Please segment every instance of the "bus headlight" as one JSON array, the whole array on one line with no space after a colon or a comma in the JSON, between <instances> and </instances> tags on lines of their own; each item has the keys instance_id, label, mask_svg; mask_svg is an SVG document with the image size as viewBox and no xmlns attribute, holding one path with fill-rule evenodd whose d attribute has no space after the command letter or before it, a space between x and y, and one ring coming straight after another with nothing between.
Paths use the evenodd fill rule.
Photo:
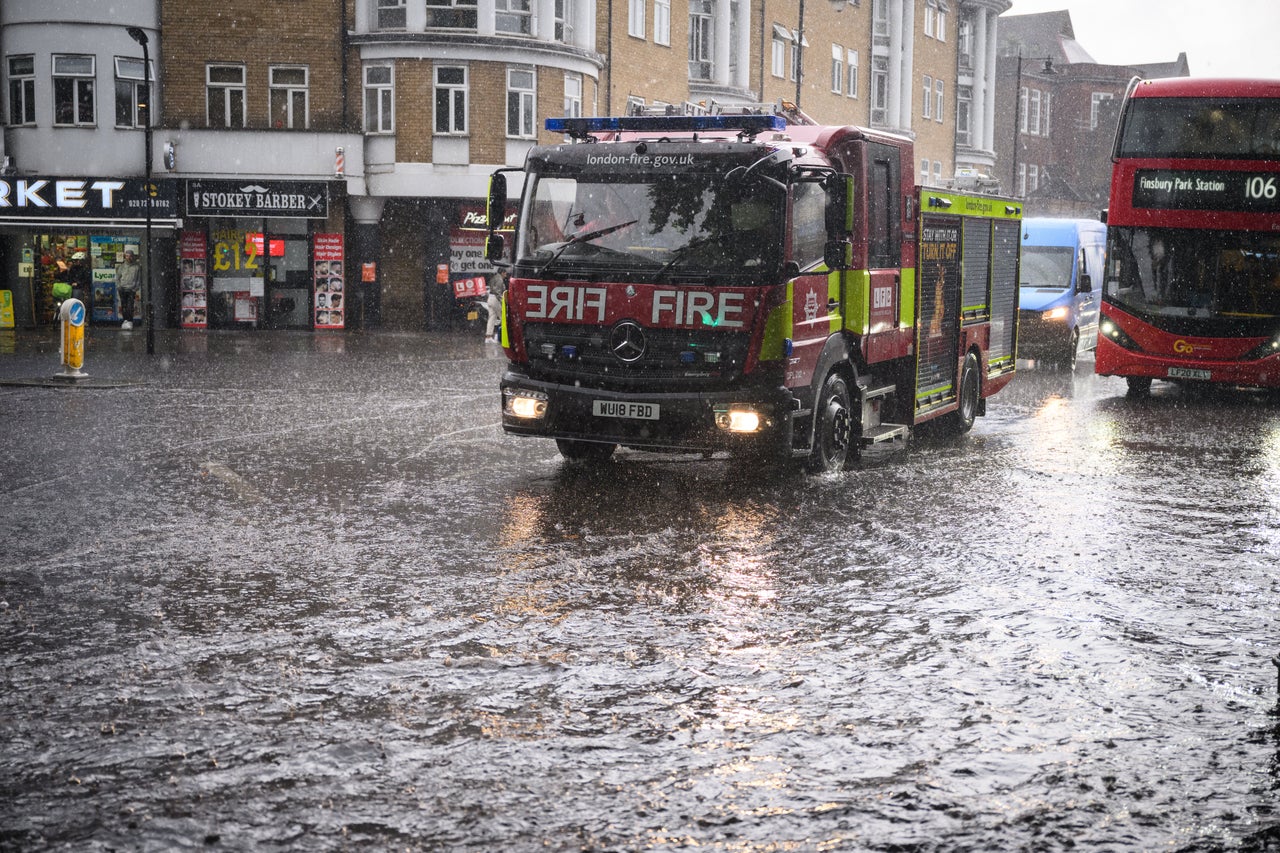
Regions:
<instances>
[{"instance_id":1,"label":"bus headlight","mask_svg":"<svg viewBox=\"0 0 1280 853\"><path fill-rule=\"evenodd\" d=\"M539 419L545 416L547 409L547 395L543 392L518 389L504 389L504 413L520 419Z\"/></svg>"},{"instance_id":2,"label":"bus headlight","mask_svg":"<svg viewBox=\"0 0 1280 853\"><path fill-rule=\"evenodd\" d=\"M1140 350L1139 345L1111 319L1103 319L1099 327L1100 335L1111 341L1117 345L1129 350L1136 351Z\"/></svg>"},{"instance_id":3,"label":"bus headlight","mask_svg":"<svg viewBox=\"0 0 1280 853\"><path fill-rule=\"evenodd\" d=\"M750 433L760 431L762 420L759 413L747 406L734 404L727 406L718 406L715 410L715 420L717 427L728 432L743 433Z\"/></svg>"},{"instance_id":4,"label":"bus headlight","mask_svg":"<svg viewBox=\"0 0 1280 853\"><path fill-rule=\"evenodd\" d=\"M1068 309L1064 306L1060 306L1041 313L1041 320L1054 322L1066 320L1068 316Z\"/></svg>"}]
</instances>

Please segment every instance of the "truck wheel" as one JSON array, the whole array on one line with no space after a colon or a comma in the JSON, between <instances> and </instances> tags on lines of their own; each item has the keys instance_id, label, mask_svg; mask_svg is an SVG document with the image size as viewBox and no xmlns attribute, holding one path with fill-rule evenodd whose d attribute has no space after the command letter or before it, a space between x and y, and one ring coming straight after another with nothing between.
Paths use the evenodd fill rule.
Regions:
<instances>
[{"instance_id":1,"label":"truck wheel","mask_svg":"<svg viewBox=\"0 0 1280 853\"><path fill-rule=\"evenodd\" d=\"M556 443L560 453L566 460L590 463L600 463L606 461L613 455L617 444L590 442L568 439L557 439Z\"/></svg>"},{"instance_id":2,"label":"truck wheel","mask_svg":"<svg viewBox=\"0 0 1280 853\"><path fill-rule=\"evenodd\" d=\"M852 443L854 439L854 420L849 389L843 377L833 372L825 381L814 416L815 420L813 444L808 461L808 469L814 473L842 470L853 460Z\"/></svg>"},{"instance_id":3,"label":"truck wheel","mask_svg":"<svg viewBox=\"0 0 1280 853\"><path fill-rule=\"evenodd\" d=\"M976 355L970 352L966 357L962 370L959 397L959 408L945 418L948 430L954 434L965 434L972 428L976 420L980 397L979 363Z\"/></svg>"}]
</instances>

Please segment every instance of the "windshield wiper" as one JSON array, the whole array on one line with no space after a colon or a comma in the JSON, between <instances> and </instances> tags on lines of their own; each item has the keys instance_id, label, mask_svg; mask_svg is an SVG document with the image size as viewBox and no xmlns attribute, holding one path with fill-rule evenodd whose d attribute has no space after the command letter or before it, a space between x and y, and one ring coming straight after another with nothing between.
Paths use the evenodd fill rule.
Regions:
<instances>
[{"instance_id":1,"label":"windshield wiper","mask_svg":"<svg viewBox=\"0 0 1280 853\"><path fill-rule=\"evenodd\" d=\"M592 241L629 226L636 224L639 220L637 219L614 224L571 236L557 248L539 270L537 276L542 277L554 262L571 246Z\"/></svg>"},{"instance_id":2,"label":"windshield wiper","mask_svg":"<svg viewBox=\"0 0 1280 853\"><path fill-rule=\"evenodd\" d=\"M695 237L683 245L672 250L672 256L654 275L655 280L660 280L679 262L684 258L686 254L694 249L713 243L722 242L733 234L725 232L719 232Z\"/></svg>"}]
</instances>

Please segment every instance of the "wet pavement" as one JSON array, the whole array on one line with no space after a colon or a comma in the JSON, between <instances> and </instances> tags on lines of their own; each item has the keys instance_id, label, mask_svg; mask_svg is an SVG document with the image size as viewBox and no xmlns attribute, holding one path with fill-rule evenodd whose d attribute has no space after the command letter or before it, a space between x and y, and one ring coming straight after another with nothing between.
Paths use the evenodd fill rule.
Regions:
<instances>
[{"instance_id":1,"label":"wet pavement","mask_svg":"<svg viewBox=\"0 0 1280 853\"><path fill-rule=\"evenodd\" d=\"M51 388L22 383L59 369L53 335L0 337L0 850L312 850L1280 850L1280 730L1273 659L1280 647L1280 405L1255 394L1197 395L1158 385L1149 400L1127 401L1122 379L1026 368L964 439L916 439L900 458L837 476L760 478L725 461L622 453L600 470L561 462L552 443L503 437L498 420L500 351L473 334L161 333L150 357L140 335L91 330L85 371L120 387Z\"/></svg>"}]
</instances>

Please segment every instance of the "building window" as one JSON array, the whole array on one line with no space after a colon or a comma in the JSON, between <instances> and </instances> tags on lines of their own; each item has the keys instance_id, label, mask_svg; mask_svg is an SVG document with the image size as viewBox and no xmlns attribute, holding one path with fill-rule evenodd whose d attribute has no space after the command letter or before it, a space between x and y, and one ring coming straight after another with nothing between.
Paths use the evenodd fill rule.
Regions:
<instances>
[{"instance_id":1,"label":"building window","mask_svg":"<svg viewBox=\"0 0 1280 853\"><path fill-rule=\"evenodd\" d=\"M958 41L959 67L963 70L972 70L974 66L973 55L974 40L973 35L973 25L971 20L963 17L958 23Z\"/></svg>"},{"instance_id":2,"label":"building window","mask_svg":"<svg viewBox=\"0 0 1280 853\"><path fill-rule=\"evenodd\" d=\"M1022 87L1019 92L1019 100L1017 106L1019 117L1020 115L1018 133L1026 133L1028 129L1028 88Z\"/></svg>"},{"instance_id":3,"label":"building window","mask_svg":"<svg viewBox=\"0 0 1280 853\"><path fill-rule=\"evenodd\" d=\"M1015 181L1016 191L1015 195L1018 197L1025 197L1027 188L1026 181L1026 165L1019 162Z\"/></svg>"},{"instance_id":4,"label":"building window","mask_svg":"<svg viewBox=\"0 0 1280 853\"><path fill-rule=\"evenodd\" d=\"M793 29L792 33L789 68L789 80L796 81L801 78L802 46L808 47L807 39L802 34Z\"/></svg>"},{"instance_id":5,"label":"building window","mask_svg":"<svg viewBox=\"0 0 1280 853\"><path fill-rule=\"evenodd\" d=\"M532 69L513 69L507 70L507 136L517 138L535 138L535 108L536 100L535 77Z\"/></svg>"},{"instance_id":6,"label":"building window","mask_svg":"<svg viewBox=\"0 0 1280 853\"><path fill-rule=\"evenodd\" d=\"M933 90L933 82L932 77L928 75L923 75L923 82L922 113L923 118L928 119L932 118Z\"/></svg>"},{"instance_id":7,"label":"building window","mask_svg":"<svg viewBox=\"0 0 1280 853\"><path fill-rule=\"evenodd\" d=\"M849 98L858 98L859 70L859 52L855 50L849 50L847 53L847 74L846 93Z\"/></svg>"},{"instance_id":8,"label":"building window","mask_svg":"<svg viewBox=\"0 0 1280 853\"><path fill-rule=\"evenodd\" d=\"M888 0L873 0L872 8L873 28L873 44L881 44L888 45L890 36L888 5Z\"/></svg>"},{"instance_id":9,"label":"building window","mask_svg":"<svg viewBox=\"0 0 1280 853\"><path fill-rule=\"evenodd\" d=\"M945 0L938 0L936 7L934 37L941 42L946 42L947 18L948 7Z\"/></svg>"},{"instance_id":10,"label":"building window","mask_svg":"<svg viewBox=\"0 0 1280 853\"><path fill-rule=\"evenodd\" d=\"M942 79L935 79L934 84L934 118L936 122L941 123L944 121L944 88L945 84Z\"/></svg>"},{"instance_id":11,"label":"building window","mask_svg":"<svg viewBox=\"0 0 1280 853\"><path fill-rule=\"evenodd\" d=\"M927 0L926 4L924 26L924 33L926 37L934 38L935 32L935 22L937 11L937 5L936 0Z\"/></svg>"},{"instance_id":12,"label":"building window","mask_svg":"<svg viewBox=\"0 0 1280 853\"><path fill-rule=\"evenodd\" d=\"M94 91L95 69L95 57L90 55L56 55L52 56L55 109L55 125L91 125L95 123L95 96Z\"/></svg>"},{"instance_id":13,"label":"building window","mask_svg":"<svg viewBox=\"0 0 1280 853\"><path fill-rule=\"evenodd\" d=\"M496 16L495 21L495 28L497 32L521 35L532 35L532 0L496 0L495 5Z\"/></svg>"},{"instance_id":14,"label":"building window","mask_svg":"<svg viewBox=\"0 0 1280 853\"><path fill-rule=\"evenodd\" d=\"M688 73L689 79L706 81L712 79L713 65L713 42L714 38L713 9L711 0L690 0L689 27Z\"/></svg>"},{"instance_id":15,"label":"building window","mask_svg":"<svg viewBox=\"0 0 1280 853\"><path fill-rule=\"evenodd\" d=\"M1026 193L1033 193L1038 189L1039 183L1039 178L1038 167L1034 164L1030 164L1028 168L1027 186Z\"/></svg>"},{"instance_id":16,"label":"building window","mask_svg":"<svg viewBox=\"0 0 1280 853\"><path fill-rule=\"evenodd\" d=\"M845 52L843 46L832 44L831 84L832 91L838 94L843 93L844 83L844 58Z\"/></svg>"},{"instance_id":17,"label":"building window","mask_svg":"<svg viewBox=\"0 0 1280 853\"><path fill-rule=\"evenodd\" d=\"M309 129L309 69L304 66L271 66L269 70L269 106L272 126L278 129Z\"/></svg>"},{"instance_id":18,"label":"building window","mask_svg":"<svg viewBox=\"0 0 1280 853\"><path fill-rule=\"evenodd\" d=\"M873 61L871 91L871 123L883 126L887 123L888 92L889 87L888 56L873 56Z\"/></svg>"},{"instance_id":19,"label":"building window","mask_svg":"<svg viewBox=\"0 0 1280 853\"><path fill-rule=\"evenodd\" d=\"M927 186L930 182L930 160L927 158L923 158L920 163L920 169L919 184Z\"/></svg>"},{"instance_id":20,"label":"building window","mask_svg":"<svg viewBox=\"0 0 1280 853\"><path fill-rule=\"evenodd\" d=\"M654 7L654 43L669 46L670 42L671 9L670 0L655 0Z\"/></svg>"},{"instance_id":21,"label":"building window","mask_svg":"<svg viewBox=\"0 0 1280 853\"><path fill-rule=\"evenodd\" d=\"M1042 135L1048 137L1050 134L1050 109L1051 93L1043 92L1042 119L1041 125L1042 131Z\"/></svg>"},{"instance_id":22,"label":"building window","mask_svg":"<svg viewBox=\"0 0 1280 853\"><path fill-rule=\"evenodd\" d=\"M426 0L426 24L427 28L477 30L477 11L476 0Z\"/></svg>"},{"instance_id":23,"label":"building window","mask_svg":"<svg viewBox=\"0 0 1280 853\"><path fill-rule=\"evenodd\" d=\"M376 11L375 29L382 30L405 30L407 23L406 0L377 0Z\"/></svg>"},{"instance_id":24,"label":"building window","mask_svg":"<svg viewBox=\"0 0 1280 853\"><path fill-rule=\"evenodd\" d=\"M34 57L30 55L11 57L8 60L9 94L9 125L35 124L35 109L34 90L35 84Z\"/></svg>"},{"instance_id":25,"label":"building window","mask_svg":"<svg viewBox=\"0 0 1280 853\"><path fill-rule=\"evenodd\" d=\"M434 73L435 103L434 131L438 134L466 134L468 129L467 121L468 105L468 69L464 66L437 66Z\"/></svg>"},{"instance_id":26,"label":"building window","mask_svg":"<svg viewBox=\"0 0 1280 853\"><path fill-rule=\"evenodd\" d=\"M1090 130L1095 130L1098 128L1103 104L1113 100L1114 94L1107 92L1093 92L1091 95L1090 118Z\"/></svg>"},{"instance_id":27,"label":"building window","mask_svg":"<svg viewBox=\"0 0 1280 853\"><path fill-rule=\"evenodd\" d=\"M206 67L207 109L207 125L211 127L244 127L246 123L246 105L245 68L241 65L211 65Z\"/></svg>"},{"instance_id":28,"label":"building window","mask_svg":"<svg viewBox=\"0 0 1280 853\"><path fill-rule=\"evenodd\" d=\"M556 41L566 44L572 44L574 39L574 21L576 13L575 0L555 0L554 9L554 37Z\"/></svg>"},{"instance_id":29,"label":"building window","mask_svg":"<svg viewBox=\"0 0 1280 853\"><path fill-rule=\"evenodd\" d=\"M783 78L786 73L786 64L787 50L790 39L790 34L786 29L775 23L771 46L771 72L774 77Z\"/></svg>"},{"instance_id":30,"label":"building window","mask_svg":"<svg viewBox=\"0 0 1280 853\"><path fill-rule=\"evenodd\" d=\"M971 125L972 103L972 88L968 86L957 86L957 103L956 136L958 145L972 146Z\"/></svg>"},{"instance_id":31,"label":"building window","mask_svg":"<svg viewBox=\"0 0 1280 853\"><path fill-rule=\"evenodd\" d=\"M942 175L943 167L941 161L933 161L933 184L939 186L942 184Z\"/></svg>"},{"instance_id":32,"label":"building window","mask_svg":"<svg viewBox=\"0 0 1280 853\"><path fill-rule=\"evenodd\" d=\"M583 92L583 77L579 74L566 73L564 79L564 116L569 117L582 117Z\"/></svg>"},{"instance_id":33,"label":"building window","mask_svg":"<svg viewBox=\"0 0 1280 853\"><path fill-rule=\"evenodd\" d=\"M144 64L140 59L117 57L115 61L115 97L116 127L135 128L143 126L143 105L150 107L147 95ZM153 72L149 79L154 82Z\"/></svg>"},{"instance_id":34,"label":"building window","mask_svg":"<svg viewBox=\"0 0 1280 853\"><path fill-rule=\"evenodd\" d=\"M1041 92L1038 90L1030 90L1030 96L1028 122L1028 132L1032 135L1040 135L1041 111Z\"/></svg>"},{"instance_id":35,"label":"building window","mask_svg":"<svg viewBox=\"0 0 1280 853\"><path fill-rule=\"evenodd\" d=\"M364 68L364 109L365 115L364 130L368 133L394 133L394 87L393 68L388 65L369 65Z\"/></svg>"},{"instance_id":36,"label":"building window","mask_svg":"<svg viewBox=\"0 0 1280 853\"><path fill-rule=\"evenodd\" d=\"M629 0L628 35L644 39L646 32L646 17L645 0Z\"/></svg>"}]
</instances>

